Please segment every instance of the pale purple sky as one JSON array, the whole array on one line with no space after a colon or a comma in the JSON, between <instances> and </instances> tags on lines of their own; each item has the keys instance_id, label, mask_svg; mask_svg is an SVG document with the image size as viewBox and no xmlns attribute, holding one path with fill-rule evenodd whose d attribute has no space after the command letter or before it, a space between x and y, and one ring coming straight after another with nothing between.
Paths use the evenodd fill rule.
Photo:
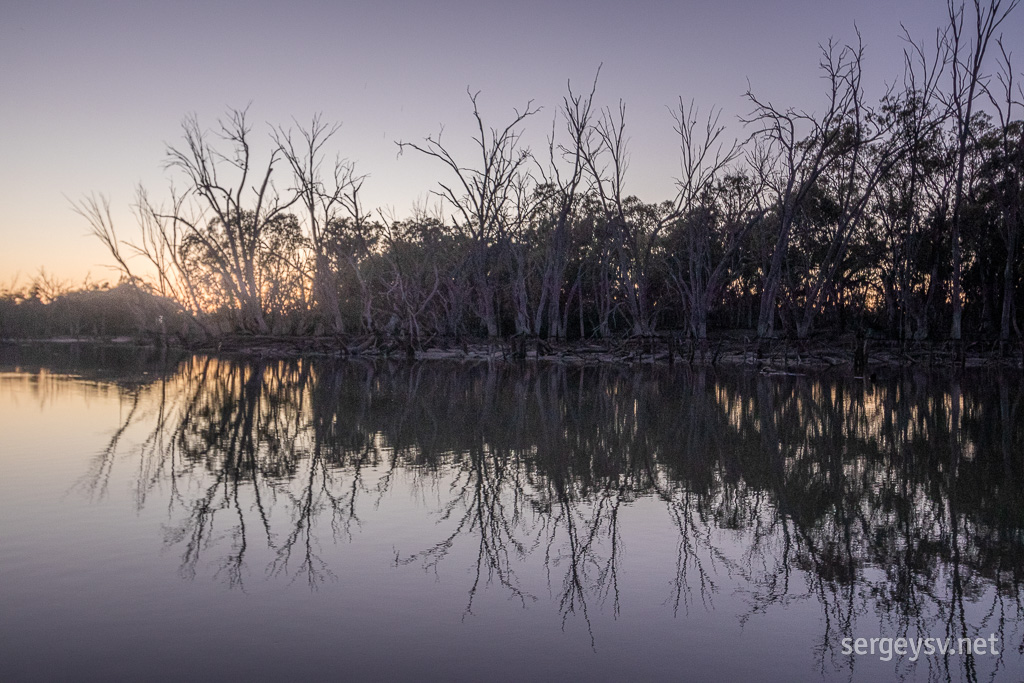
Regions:
<instances>
[{"instance_id":1,"label":"pale purple sky","mask_svg":"<svg viewBox=\"0 0 1024 683\"><path fill-rule=\"evenodd\" d=\"M87 224L70 210L67 199L101 191L112 199L118 230L127 237L134 226L128 206L139 181L158 197L165 193L168 175L162 169L166 144L179 141L181 118L192 111L209 127L229 107L249 104L257 141L267 141L268 123L306 122L315 112L342 124L335 149L369 175L364 200L404 216L443 178L441 167L408 153L397 159L395 140L418 140L444 126L447 141L467 140L471 122L466 87L481 91L479 102L486 121L498 125L531 99L544 110L529 121L526 140L540 148L569 79L582 90L603 62L597 100L605 106L625 100L632 159L626 188L649 202L670 198L679 160L668 108L679 96L724 109L723 122L750 111L743 95L747 87L777 103L814 110L824 101L817 67L820 42L854 40L857 25L866 43L865 83L876 94L902 74L901 21L915 36L928 40L945 20L945 4L937 0L825 0L685 2L377 2L65 2L5 2L0 29L0 281L7 283L20 270L23 282L41 266L65 278L112 277L106 252L87 235ZM1003 25L1006 42L1024 60L1024 7Z\"/></svg>"}]
</instances>

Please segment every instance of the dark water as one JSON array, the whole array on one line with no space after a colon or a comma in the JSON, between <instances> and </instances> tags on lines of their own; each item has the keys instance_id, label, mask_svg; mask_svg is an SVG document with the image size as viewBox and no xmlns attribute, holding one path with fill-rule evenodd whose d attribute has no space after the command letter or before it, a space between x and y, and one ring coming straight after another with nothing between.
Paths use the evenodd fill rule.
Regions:
<instances>
[{"instance_id":1,"label":"dark water","mask_svg":"<svg viewBox=\"0 0 1024 683\"><path fill-rule=\"evenodd\" d=\"M354 680L1019 680L1024 674L1024 425L1020 377L989 374L950 379L909 374L870 382L845 378L772 377L663 369L300 361L257 363L200 357L168 359L117 349L5 349L0 362L0 680L279 680L309 677ZM933 654L850 654L856 638L958 638L982 638L1000 654Z\"/></svg>"}]
</instances>

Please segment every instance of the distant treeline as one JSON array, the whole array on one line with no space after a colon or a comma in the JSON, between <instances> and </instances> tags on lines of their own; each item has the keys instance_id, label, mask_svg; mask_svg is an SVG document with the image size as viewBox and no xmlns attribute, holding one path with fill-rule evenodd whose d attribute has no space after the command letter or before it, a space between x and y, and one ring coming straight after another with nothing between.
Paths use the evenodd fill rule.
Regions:
<instances>
[{"instance_id":1,"label":"distant treeline","mask_svg":"<svg viewBox=\"0 0 1024 683\"><path fill-rule=\"evenodd\" d=\"M996 36L1001 21L1017 2L950 6L950 20L933 45L907 41L904 78L876 101L867 101L862 83L863 47L828 44L822 50L823 99L814 114L778 105L750 91L744 139L728 140L715 109L704 113L681 97L674 110L681 165L674 198L649 204L627 193L628 143L625 106L601 107L596 103L596 86L566 91L545 149L529 150L521 137L538 110L530 104L496 127L486 124L471 94L474 153L465 157L441 134L416 142L398 142L399 150L432 158L444 174L436 186L439 208L400 219L365 208L359 198L365 179L349 161L334 161L328 150L336 128L315 117L307 128L272 128L267 149L260 149L244 110L233 110L211 131L187 117L182 144L167 149L175 189L161 202L140 188L135 206L139 226L131 240L117 236L105 198L92 197L75 204L121 269L123 282L175 306L171 316L159 306L142 307L120 287L103 296L149 318L135 323L150 331L173 320L175 334L386 334L418 342L431 337L531 335L564 338L646 335L669 330L703 340L711 329L744 328L761 338L863 329L901 339L1019 338L1024 146L1020 80ZM12 306L17 313L32 303L27 298Z\"/></svg>"},{"instance_id":2,"label":"distant treeline","mask_svg":"<svg viewBox=\"0 0 1024 683\"><path fill-rule=\"evenodd\" d=\"M173 301L160 298L139 287L124 283L112 288L106 283L87 280L77 287L41 271L27 285L18 287L17 282L0 287L0 339L88 338L93 339L149 336L156 339L169 332L185 331L187 323L179 305Z\"/></svg>"}]
</instances>

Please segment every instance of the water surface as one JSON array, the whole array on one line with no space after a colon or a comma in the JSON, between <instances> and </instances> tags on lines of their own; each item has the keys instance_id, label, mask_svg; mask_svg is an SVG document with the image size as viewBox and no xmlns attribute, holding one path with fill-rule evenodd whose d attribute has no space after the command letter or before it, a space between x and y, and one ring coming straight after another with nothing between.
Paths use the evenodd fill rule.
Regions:
<instances>
[{"instance_id":1,"label":"water surface","mask_svg":"<svg viewBox=\"0 0 1024 683\"><path fill-rule=\"evenodd\" d=\"M279 680L310 676L376 680L962 680L1018 680L1023 676L1024 438L1019 377L982 374L950 379L910 373L870 382L850 378L743 375L663 368L369 363L310 360L259 362L201 357L174 358L129 349L45 348L0 350L0 680L229 679ZM860 656L844 652L844 638L994 638L1000 655Z\"/></svg>"}]
</instances>

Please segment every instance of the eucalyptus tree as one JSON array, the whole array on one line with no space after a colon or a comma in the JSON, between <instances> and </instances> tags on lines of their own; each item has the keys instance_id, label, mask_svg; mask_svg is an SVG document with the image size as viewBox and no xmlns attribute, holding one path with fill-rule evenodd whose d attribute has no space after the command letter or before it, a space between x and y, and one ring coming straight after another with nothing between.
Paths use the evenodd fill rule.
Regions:
<instances>
[{"instance_id":1,"label":"eucalyptus tree","mask_svg":"<svg viewBox=\"0 0 1024 683\"><path fill-rule=\"evenodd\" d=\"M605 300L611 298L619 300L632 335L650 335L654 328L654 316L651 292L660 241L667 226L675 215L675 210L671 203L648 205L625 192L625 180L629 162L625 122L626 106L621 100L617 109L605 108L592 125L593 134L585 140L584 159L589 173L594 204L610 238L614 263L614 279L615 293L610 296L607 287L613 283L604 272L601 279L604 290L600 295ZM605 334L611 311L606 304L601 315L600 329Z\"/></svg>"},{"instance_id":2,"label":"eucalyptus tree","mask_svg":"<svg viewBox=\"0 0 1024 683\"><path fill-rule=\"evenodd\" d=\"M438 312L445 308L441 301L445 296L444 287L446 276L452 265L449 252L453 251L447 228L441 220L423 215L404 221L384 220L380 233L381 250L378 259L380 266L375 271L381 306L386 306L388 321L383 327L405 337L414 349L426 334L448 333L457 334L458 327L447 328L448 317Z\"/></svg>"},{"instance_id":3,"label":"eucalyptus tree","mask_svg":"<svg viewBox=\"0 0 1024 683\"><path fill-rule=\"evenodd\" d=\"M408 148L440 161L455 178L454 182L439 182L438 195L453 207L453 220L456 230L470 243L465 263L476 306L476 313L490 338L497 337L500 332L497 304L499 284L496 280L496 246L504 239L510 223L514 224L523 219L517 212L517 200L523 188L532 182L527 164L531 157L529 149L523 146L521 126L526 119L539 111L530 101L523 110L514 110L513 120L502 128L486 127L477 102L479 93L469 92L476 129L473 139L474 147L480 156L479 165L463 165L442 139L443 130L436 135L428 136L422 143L398 142L400 153Z\"/></svg>"},{"instance_id":4,"label":"eucalyptus tree","mask_svg":"<svg viewBox=\"0 0 1024 683\"><path fill-rule=\"evenodd\" d=\"M902 90L882 103L881 114L892 119L893 135L902 138L906 152L880 177L872 211L877 221L880 257L877 261L882 299L891 332L901 339L911 337L922 339L928 335L930 318L936 301L944 255L940 221L951 190L952 176L947 171L949 164L943 149L943 129L949 113L939 98L939 86L948 61L948 43L946 32L936 31L934 49L928 50L924 43L906 36Z\"/></svg>"},{"instance_id":5,"label":"eucalyptus tree","mask_svg":"<svg viewBox=\"0 0 1024 683\"><path fill-rule=\"evenodd\" d=\"M186 275L200 293L204 310L221 313L232 325L230 330L263 333L303 332L312 303L308 284L311 280L310 252L308 242L295 216L289 213L279 213L270 219L261 221L259 243L246 267L251 270L252 288L258 295L248 308L240 305L239 284L224 266L224 254L237 230L236 223L226 225L216 218L204 223L199 222L183 236L180 248L180 256ZM251 212L246 211L241 214L242 230L258 221ZM258 322L262 327L253 327Z\"/></svg>"},{"instance_id":6,"label":"eucalyptus tree","mask_svg":"<svg viewBox=\"0 0 1024 683\"><path fill-rule=\"evenodd\" d=\"M547 208L539 213L541 240L543 245L540 290L534 318L533 334L540 335L545 325L548 336L559 338L566 335L568 295L563 295L567 268L569 263L573 223L578 214L581 196L587 189L583 186L586 170L585 151L590 144L594 134L592 126L594 98L599 70L589 93L585 95L573 92L571 83L567 85L568 92L563 98L559 114L564 123L564 138L556 138L554 127L548 139L548 167L538 165L543 184L538 188L543 197L538 206ZM569 293L579 290L579 270Z\"/></svg>"},{"instance_id":7,"label":"eucalyptus tree","mask_svg":"<svg viewBox=\"0 0 1024 683\"><path fill-rule=\"evenodd\" d=\"M230 109L226 118L218 120L215 136L227 146L226 152L217 149L195 115L187 117L183 123L184 146L168 148L167 168L182 173L186 182L186 189L180 195L172 191L173 212L165 217L180 226L186 238L201 247L209 265L213 269L226 295L237 307L240 329L260 333L270 332L263 306L263 292L257 265L264 253L266 233L301 197L295 192L281 196L272 181L274 170L282 156L280 148L274 146L265 160L258 164L252 149L252 128L248 122L246 109Z\"/></svg>"},{"instance_id":8,"label":"eucalyptus tree","mask_svg":"<svg viewBox=\"0 0 1024 683\"><path fill-rule=\"evenodd\" d=\"M1001 89L985 88L997 117L997 128L987 145L989 149L982 167L982 177L998 207L998 233L1005 249L1005 259L1002 270L1002 283L999 337L1003 343L1009 340L1012 325L1020 337L1015 308L1015 301L1018 265L1020 258L1021 234L1024 229L1024 120L1014 120L1015 111L1021 110L1024 91L1015 80L1011 59L1002 42L998 41L1001 54L1000 71L995 75Z\"/></svg>"},{"instance_id":9,"label":"eucalyptus tree","mask_svg":"<svg viewBox=\"0 0 1024 683\"><path fill-rule=\"evenodd\" d=\"M591 327L597 336L608 339L612 334L612 320L623 304L617 290L618 240L620 236L614 225L606 219L603 207L595 192L589 192L584 195L577 221L580 240L578 251L577 278L581 284L581 296L579 309L581 336L585 333L586 327L584 320L588 318L593 320Z\"/></svg>"},{"instance_id":10,"label":"eucalyptus tree","mask_svg":"<svg viewBox=\"0 0 1024 683\"><path fill-rule=\"evenodd\" d=\"M837 276L845 266L847 253L870 214L873 198L880 182L913 146L913 142L897 134L897 121L892 117L876 111L865 103L861 83L862 48L858 47L846 76L850 93L843 136L838 142L835 161L817 179L812 196L830 205L825 212L818 215L817 238L823 248L817 255L805 278L802 310L796 322L797 336L802 339L808 336L814 320L824 301L837 287ZM883 101L891 97L891 92L884 97Z\"/></svg>"},{"instance_id":11,"label":"eucalyptus tree","mask_svg":"<svg viewBox=\"0 0 1024 683\"><path fill-rule=\"evenodd\" d=\"M122 281L128 283L135 294L133 304L144 329L156 329L162 334L166 334L166 320L162 314L145 315L146 302L150 295L159 296L164 303L173 305L175 314L184 314L184 319L197 326L207 335L213 332L206 315L208 299L192 275L192 271L184 260L184 234L176 222L167 219L162 208L154 205L145 188L140 185L136 190L136 200L132 207L137 223L137 238L125 240L119 236L115 227L108 198L102 195L93 195L71 203L73 210L88 222L91 234L101 242L113 258ZM155 274L155 283L150 283L131 267L130 262L134 256L141 256ZM195 329L188 324L189 335Z\"/></svg>"},{"instance_id":12,"label":"eucalyptus tree","mask_svg":"<svg viewBox=\"0 0 1024 683\"><path fill-rule=\"evenodd\" d=\"M756 127L751 137L764 146L770 155L770 162L763 165L762 174L774 207L775 225L772 232L773 242L762 276L761 297L756 334L761 338L772 336L792 231L802 206L814 188L820 176L838 161L848 139L850 114L859 99L859 85L862 53L860 49L846 46L840 49L831 41L822 50L821 70L828 85L825 111L817 115L792 108L781 108L747 91L747 98L754 104L754 111L744 122Z\"/></svg>"},{"instance_id":13,"label":"eucalyptus tree","mask_svg":"<svg viewBox=\"0 0 1024 683\"><path fill-rule=\"evenodd\" d=\"M314 253L314 266L312 278L313 295L320 314L326 319L331 332L342 333L345 327L340 302L340 272L343 266L351 269L357 279L364 304L360 321L365 329L369 326L370 288L360 269L360 260L366 253L366 244L346 244L338 235L346 227L359 236L365 232L367 218L358 199L365 177L358 175L352 162L337 156L327 169L326 147L341 125L328 125L316 114L308 127L299 126L298 135L279 127L274 134L275 143L292 169L296 192L304 209L305 232L309 235Z\"/></svg>"},{"instance_id":14,"label":"eucalyptus tree","mask_svg":"<svg viewBox=\"0 0 1024 683\"><path fill-rule=\"evenodd\" d=\"M719 124L720 111L711 110L703 119L694 103L685 104L681 97L673 114L676 134L680 137L681 171L673 207L677 217L668 236L669 285L678 292L687 316L690 334L701 340L706 338L709 313L727 285L750 231L763 218L761 174L748 174L729 166L743 154L742 145L735 140L727 143L721 138L725 128ZM751 167L758 168L763 159L754 149L747 157Z\"/></svg>"},{"instance_id":15,"label":"eucalyptus tree","mask_svg":"<svg viewBox=\"0 0 1024 683\"><path fill-rule=\"evenodd\" d=\"M961 339L963 302L962 290L963 258L961 240L963 209L967 187L965 183L965 172L970 143L970 130L975 110L975 103L985 86L987 79L982 69L987 51L998 28L1006 18L1018 5L1020 0L989 0L987 5L983 5L982 0L973 0L974 30L967 36L964 31L965 17L964 1L957 4L956 0L948 0L949 36L951 56L950 89L947 94L955 125L956 159L956 174L951 232L952 264L951 286L952 316L951 337L956 340Z\"/></svg>"}]
</instances>

